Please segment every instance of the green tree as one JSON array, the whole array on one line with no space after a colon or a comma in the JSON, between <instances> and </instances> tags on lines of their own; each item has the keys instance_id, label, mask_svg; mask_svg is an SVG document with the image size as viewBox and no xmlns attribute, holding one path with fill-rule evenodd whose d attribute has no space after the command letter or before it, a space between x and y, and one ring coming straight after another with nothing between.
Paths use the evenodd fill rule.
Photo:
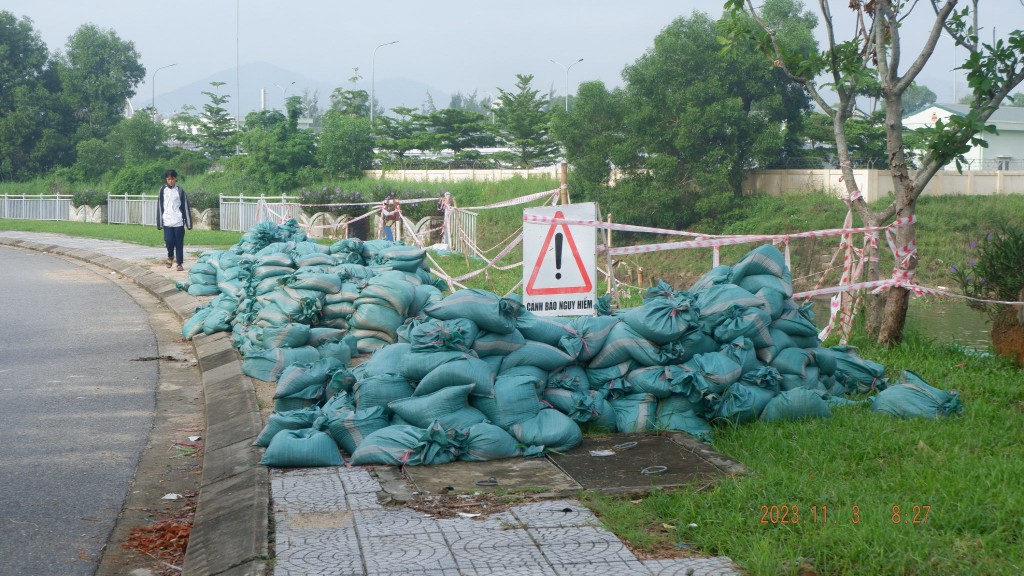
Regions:
<instances>
[{"instance_id":1,"label":"green tree","mask_svg":"<svg viewBox=\"0 0 1024 576\"><path fill-rule=\"evenodd\" d=\"M549 100L540 96L538 91L531 88L533 76L517 74L516 92L512 92L499 88L499 96L503 105L495 110L495 115L500 132L499 138L514 151L507 158L520 167L527 168L551 163L558 157L558 147L550 136L550 123Z\"/></svg>"},{"instance_id":2,"label":"green tree","mask_svg":"<svg viewBox=\"0 0 1024 576\"><path fill-rule=\"evenodd\" d=\"M557 109L552 120L552 135L565 146L567 160L574 168L569 174L571 189L581 191L584 196L601 203L605 211L621 213L620 204L629 204L608 185L614 168L625 162L632 156L624 148L626 142L625 119L627 110L624 92L620 89L610 93L602 82L586 82L580 84L570 114Z\"/></svg>"},{"instance_id":3,"label":"green tree","mask_svg":"<svg viewBox=\"0 0 1024 576\"><path fill-rule=\"evenodd\" d=\"M583 173L601 179L613 164L621 174L613 189L600 180L593 180L585 187L595 193L603 208L629 220L661 227L684 228L702 219L714 221L732 209L748 170L782 161L801 149L800 126L810 103L805 93L759 57L752 42L723 53L719 40L725 24L696 11L689 17L677 18L654 39L654 47L623 71L624 87L620 93L609 93L597 86L581 86L573 110L555 116L569 161L586 165ZM786 0L769 0L780 27L801 31L802 44L794 42L794 47L812 53L815 44L809 28L813 22Z\"/></svg>"},{"instance_id":4,"label":"green tree","mask_svg":"<svg viewBox=\"0 0 1024 576\"><path fill-rule=\"evenodd\" d=\"M934 104L937 100L936 94L926 86L920 85L913 81L907 88L902 97L905 116L909 116L925 109Z\"/></svg>"},{"instance_id":5,"label":"green tree","mask_svg":"<svg viewBox=\"0 0 1024 576\"><path fill-rule=\"evenodd\" d=\"M60 80L46 47L28 19L17 20L10 12L0 10L0 179L26 180L62 165L68 165L73 161L74 145L68 134L73 131L70 125L70 115L61 95Z\"/></svg>"},{"instance_id":6,"label":"green tree","mask_svg":"<svg viewBox=\"0 0 1024 576\"><path fill-rule=\"evenodd\" d=\"M428 148L427 116L417 113L416 109L408 107L398 107L391 109L395 116L385 115L378 118L377 132L378 136L378 147L401 160L410 150Z\"/></svg>"},{"instance_id":7,"label":"green tree","mask_svg":"<svg viewBox=\"0 0 1024 576\"><path fill-rule=\"evenodd\" d=\"M316 151L316 159L328 178L358 178L362 176L362 170L372 167L374 141L372 128L368 117L350 115L338 110L330 110L323 116L323 128L319 135Z\"/></svg>"},{"instance_id":8,"label":"green tree","mask_svg":"<svg viewBox=\"0 0 1024 576\"><path fill-rule=\"evenodd\" d=\"M140 56L132 42L123 40L112 30L103 30L92 24L84 24L68 40L64 52L57 57L59 73L65 98L79 123L76 139L103 137L123 118L127 100L135 93L137 87L145 77L145 69L140 62Z\"/></svg>"},{"instance_id":9,"label":"green tree","mask_svg":"<svg viewBox=\"0 0 1024 576\"><path fill-rule=\"evenodd\" d=\"M495 145L496 139L488 127L487 118L482 113L461 109L447 108L428 114L426 118L426 127L429 139L429 149L438 152L445 150L451 150L456 157L467 148L487 147Z\"/></svg>"},{"instance_id":10,"label":"green tree","mask_svg":"<svg viewBox=\"0 0 1024 576\"><path fill-rule=\"evenodd\" d=\"M236 122L224 106L231 98L227 95L222 95L209 91L205 91L201 93L209 98L209 102L204 104L202 114L190 123L196 130L194 138L206 155L214 161L234 152L237 144L237 137ZM211 81L210 85L217 89L225 83Z\"/></svg>"},{"instance_id":11,"label":"green tree","mask_svg":"<svg viewBox=\"0 0 1024 576\"><path fill-rule=\"evenodd\" d=\"M149 113L137 113L128 118L124 119L114 126L107 139L125 163L142 163L166 157L167 147L165 143L168 137L168 130L162 123L157 121Z\"/></svg>"},{"instance_id":12,"label":"green tree","mask_svg":"<svg viewBox=\"0 0 1024 576\"><path fill-rule=\"evenodd\" d=\"M985 45L978 39L978 2L957 11L957 0L934 0L924 5L883 0L843 3L863 25L855 27L848 39L837 36L829 1L820 2L828 45L822 53L812 56L791 52L752 0L726 0L726 12L743 24L733 28L734 38L753 38L777 67L791 79L804 85L822 110L832 118L840 165L850 204L866 226L883 226L896 217L907 224L892 229L897 249L916 245L916 200L937 171L951 162L961 163L972 145L983 143L981 135L992 128L985 123L1024 79L1024 30L1012 30L1007 38ZM928 145L916 171L911 175L903 125L905 94L926 65L943 33L949 34L959 46L964 46L970 54L963 64L972 93L969 112L920 131ZM858 183L851 165L851 152L847 131L859 96L876 87L884 107L887 160L896 193L891 204L877 210L870 208L858 192ZM869 298L868 331L887 345L902 340L910 291L896 286L881 296L885 304ZM932 24L919 28L929 33L917 56L903 51L901 29L914 10L925 10ZM919 262L916 252L899 263L898 276L912 278ZM868 254L870 280L881 277L877 259ZM838 102L827 102L822 93L826 88L838 98ZM754 30L745 24L751 17L760 25Z\"/></svg>"},{"instance_id":13,"label":"green tree","mask_svg":"<svg viewBox=\"0 0 1024 576\"><path fill-rule=\"evenodd\" d=\"M297 129L297 118L300 111L299 97L292 97L288 101L289 117L276 110L250 113L246 118L244 129L240 135L240 142L245 155L236 159L233 165L241 168L252 185L258 188L274 192L285 192L302 184L300 180L301 169L312 164L314 160L314 138L311 132Z\"/></svg>"}]
</instances>

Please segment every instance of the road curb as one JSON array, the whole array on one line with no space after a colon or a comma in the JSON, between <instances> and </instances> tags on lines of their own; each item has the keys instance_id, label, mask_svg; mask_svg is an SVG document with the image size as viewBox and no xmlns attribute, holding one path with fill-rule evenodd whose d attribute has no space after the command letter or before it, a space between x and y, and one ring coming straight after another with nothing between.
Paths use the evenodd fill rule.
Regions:
<instances>
[{"instance_id":1,"label":"road curb","mask_svg":"<svg viewBox=\"0 0 1024 576\"><path fill-rule=\"evenodd\" d=\"M264 574L269 556L268 536L269 531L270 482L268 469L259 465L259 451L252 444L262 429L262 422L252 381L242 371L240 358L227 333L195 336L192 343L199 363L204 393L206 424L201 487L183 569L183 575L217 576L260 576ZM127 277L162 301L183 322L191 317L203 302L177 289L173 280L128 261L91 251L0 236L0 244L82 260L108 269Z\"/></svg>"}]
</instances>

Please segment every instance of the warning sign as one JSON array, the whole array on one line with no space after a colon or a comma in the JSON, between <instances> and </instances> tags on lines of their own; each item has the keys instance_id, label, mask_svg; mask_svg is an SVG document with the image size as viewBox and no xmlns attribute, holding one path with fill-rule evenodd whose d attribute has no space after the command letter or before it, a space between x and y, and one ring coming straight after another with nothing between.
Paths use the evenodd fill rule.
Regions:
<instances>
[{"instance_id":1,"label":"warning sign","mask_svg":"<svg viewBox=\"0 0 1024 576\"><path fill-rule=\"evenodd\" d=\"M541 315L559 315L563 316L592 314L595 295L596 245L596 229L592 226L559 222L559 219L595 221L597 211L594 202L553 207L524 209L523 279L524 293L523 301L528 310Z\"/></svg>"}]
</instances>

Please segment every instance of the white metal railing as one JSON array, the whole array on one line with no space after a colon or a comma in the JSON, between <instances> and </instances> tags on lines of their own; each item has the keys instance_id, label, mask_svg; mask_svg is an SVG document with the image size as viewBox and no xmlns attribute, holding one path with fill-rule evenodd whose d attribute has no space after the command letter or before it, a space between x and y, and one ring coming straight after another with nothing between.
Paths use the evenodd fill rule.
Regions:
<instances>
[{"instance_id":1,"label":"white metal railing","mask_svg":"<svg viewBox=\"0 0 1024 576\"><path fill-rule=\"evenodd\" d=\"M111 224L121 224L156 225L157 200L158 196L154 195L119 195L107 194L107 222Z\"/></svg>"},{"instance_id":2,"label":"white metal railing","mask_svg":"<svg viewBox=\"0 0 1024 576\"><path fill-rule=\"evenodd\" d=\"M2 203L0 203L0 218L13 219L46 220L69 220L72 203L72 196L59 194L53 195L16 195L4 194Z\"/></svg>"},{"instance_id":3,"label":"white metal railing","mask_svg":"<svg viewBox=\"0 0 1024 576\"><path fill-rule=\"evenodd\" d=\"M220 230L245 232L255 224L266 221L276 222L280 219L277 215L284 215L298 220L302 214L302 209L300 205L286 195L269 197L265 196L231 196L219 195L219 206Z\"/></svg>"}]
</instances>

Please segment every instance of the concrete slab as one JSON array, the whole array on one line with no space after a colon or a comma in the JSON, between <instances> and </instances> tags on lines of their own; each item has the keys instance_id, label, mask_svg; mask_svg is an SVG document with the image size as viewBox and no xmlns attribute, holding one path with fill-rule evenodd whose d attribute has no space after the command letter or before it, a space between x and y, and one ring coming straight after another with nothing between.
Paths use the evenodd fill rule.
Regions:
<instances>
[{"instance_id":1,"label":"concrete slab","mask_svg":"<svg viewBox=\"0 0 1024 576\"><path fill-rule=\"evenodd\" d=\"M474 492L531 494L548 493L562 494L581 490L581 485L568 476L550 461L544 458L511 458L484 462L457 462L436 466L408 467L405 471L421 494L469 494Z\"/></svg>"},{"instance_id":2,"label":"concrete slab","mask_svg":"<svg viewBox=\"0 0 1024 576\"><path fill-rule=\"evenodd\" d=\"M586 438L580 446L561 454L551 454L547 457L562 471L585 489L616 493L644 492L653 488L708 484L728 474L737 473L737 469L718 464L707 457L707 453L716 454L708 448L702 453L693 449L694 445L684 441L684 434L623 434Z\"/></svg>"}]
</instances>

